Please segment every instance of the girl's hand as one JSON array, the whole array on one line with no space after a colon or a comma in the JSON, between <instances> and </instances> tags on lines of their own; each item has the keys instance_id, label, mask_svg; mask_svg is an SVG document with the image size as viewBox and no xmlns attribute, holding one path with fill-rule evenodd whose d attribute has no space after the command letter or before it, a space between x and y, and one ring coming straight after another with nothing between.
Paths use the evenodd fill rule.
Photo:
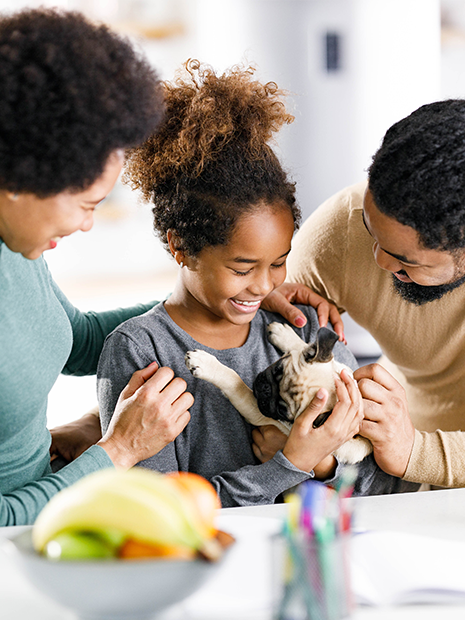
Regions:
<instances>
[{"instance_id":1,"label":"girl's hand","mask_svg":"<svg viewBox=\"0 0 465 620\"><path fill-rule=\"evenodd\" d=\"M313 428L313 423L316 418L323 410L328 397L327 391L321 388L307 409L295 420L283 451L286 458L298 468L309 472L313 469L318 477L327 477L331 472L331 467L334 468L335 461L331 455L335 450L359 432L360 424L363 418L363 401L356 383L346 370L342 370L340 377L335 377L336 389L338 401L334 408L332 413L323 425L317 428Z\"/></svg>"},{"instance_id":2,"label":"girl's hand","mask_svg":"<svg viewBox=\"0 0 465 620\"><path fill-rule=\"evenodd\" d=\"M380 365L375 363L355 370L354 376L357 381L364 400L364 419L360 426L360 434L372 441L374 457L379 467L387 473L401 478L405 473L414 443L415 430L409 415L405 392L403 388L391 374Z\"/></svg>"},{"instance_id":3,"label":"girl's hand","mask_svg":"<svg viewBox=\"0 0 465 620\"><path fill-rule=\"evenodd\" d=\"M253 441L252 448L255 455L263 464L272 458L278 451L283 449L287 440L287 436L283 433L274 425L265 425L253 429L252 434Z\"/></svg>"},{"instance_id":4,"label":"girl's hand","mask_svg":"<svg viewBox=\"0 0 465 620\"><path fill-rule=\"evenodd\" d=\"M283 450L286 444L288 437L273 425L265 425L267 426L257 427L252 431L252 435L254 442L251 446L256 457L263 463L271 459L279 450ZM332 477L337 463L335 459L331 454L313 468L315 479L322 480Z\"/></svg>"},{"instance_id":5,"label":"girl's hand","mask_svg":"<svg viewBox=\"0 0 465 620\"><path fill-rule=\"evenodd\" d=\"M100 422L98 416L93 414L87 414L70 423L62 425L50 430L52 441L50 449L51 460L61 457L67 462L71 462L79 456L88 448L100 440L102 436Z\"/></svg>"},{"instance_id":6,"label":"girl's hand","mask_svg":"<svg viewBox=\"0 0 465 620\"><path fill-rule=\"evenodd\" d=\"M313 307L317 310L320 327L326 326L329 320L334 330L339 337L339 340L347 344L344 334L344 327L343 322L337 308L322 297L303 284L295 283L283 283L268 295L262 303L261 307L266 310L280 314L293 325L300 328L306 324L307 320L300 310L291 304L298 304L309 305Z\"/></svg>"},{"instance_id":7,"label":"girl's hand","mask_svg":"<svg viewBox=\"0 0 465 620\"><path fill-rule=\"evenodd\" d=\"M189 409L194 401L193 395L186 391L187 383L182 379L174 376L174 372L166 367L159 368L155 362L143 369L135 372L119 397L112 419L105 435L98 443L108 454L115 465L126 469L156 454L175 439L188 423L190 418Z\"/></svg>"}]
</instances>

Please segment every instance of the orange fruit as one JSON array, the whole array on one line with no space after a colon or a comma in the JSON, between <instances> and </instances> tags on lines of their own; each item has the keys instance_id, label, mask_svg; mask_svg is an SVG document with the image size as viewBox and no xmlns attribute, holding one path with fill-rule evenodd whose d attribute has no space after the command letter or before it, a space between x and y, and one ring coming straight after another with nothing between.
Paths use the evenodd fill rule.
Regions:
<instances>
[{"instance_id":1,"label":"orange fruit","mask_svg":"<svg viewBox=\"0 0 465 620\"><path fill-rule=\"evenodd\" d=\"M195 555L195 550L186 547L157 545L143 542L132 539L127 539L120 548L118 552L118 557L122 559L137 559L148 558L173 559L192 560Z\"/></svg>"},{"instance_id":2,"label":"orange fruit","mask_svg":"<svg viewBox=\"0 0 465 620\"><path fill-rule=\"evenodd\" d=\"M189 472L174 472L167 475L181 492L187 497L194 506L201 522L205 526L207 536L214 536L217 530L214 526L217 510L221 508L221 503L217 494L212 484L200 475Z\"/></svg>"}]
</instances>

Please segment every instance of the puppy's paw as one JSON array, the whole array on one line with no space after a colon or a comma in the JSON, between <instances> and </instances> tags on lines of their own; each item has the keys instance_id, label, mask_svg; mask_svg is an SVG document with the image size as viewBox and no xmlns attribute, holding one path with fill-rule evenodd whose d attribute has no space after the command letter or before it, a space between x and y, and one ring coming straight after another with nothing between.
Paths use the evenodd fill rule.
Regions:
<instances>
[{"instance_id":1,"label":"puppy's paw","mask_svg":"<svg viewBox=\"0 0 465 620\"><path fill-rule=\"evenodd\" d=\"M341 463L351 464L355 464L361 461L372 452L373 446L369 440L359 435L357 435L338 448L334 453L334 454Z\"/></svg>"},{"instance_id":2,"label":"puppy's paw","mask_svg":"<svg viewBox=\"0 0 465 620\"><path fill-rule=\"evenodd\" d=\"M297 334L290 325L277 322L273 322L267 326L268 338L272 345L276 347L286 354L289 351L302 348L305 344L304 342Z\"/></svg>"},{"instance_id":3,"label":"puppy's paw","mask_svg":"<svg viewBox=\"0 0 465 620\"><path fill-rule=\"evenodd\" d=\"M214 356L202 350L196 350L192 351L188 351L185 356L185 364L194 377L210 381L215 374L222 365Z\"/></svg>"}]
</instances>

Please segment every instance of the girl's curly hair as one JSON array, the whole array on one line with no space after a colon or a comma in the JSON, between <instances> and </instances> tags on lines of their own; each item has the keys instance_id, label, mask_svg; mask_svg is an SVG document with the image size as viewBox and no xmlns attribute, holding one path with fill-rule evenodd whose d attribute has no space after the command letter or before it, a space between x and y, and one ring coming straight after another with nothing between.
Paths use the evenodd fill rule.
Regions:
<instances>
[{"instance_id":1,"label":"girl's curly hair","mask_svg":"<svg viewBox=\"0 0 465 620\"><path fill-rule=\"evenodd\" d=\"M155 72L148 62L136 52L130 42L111 31L108 27L90 22L81 13L54 9L27 9L0 19L0 188L15 192L28 192L44 197L65 191L78 191L89 187L101 174L111 151L141 144L155 130L163 116L163 102L161 85Z\"/></svg>"},{"instance_id":2,"label":"girl's curly hair","mask_svg":"<svg viewBox=\"0 0 465 620\"><path fill-rule=\"evenodd\" d=\"M300 212L295 199L295 185L289 181L278 159L269 144L275 132L293 120L282 102L283 93L274 82L263 84L253 78L254 69L235 67L218 76L210 66L201 64L196 60L189 60L173 82L164 82L166 113L164 121L157 131L141 146L128 151L124 180L153 202L154 226L162 241L167 245L167 231L172 230L186 253L194 257L205 247L227 243L239 217L264 203L283 206L290 209L297 227L300 220Z\"/></svg>"}]
</instances>

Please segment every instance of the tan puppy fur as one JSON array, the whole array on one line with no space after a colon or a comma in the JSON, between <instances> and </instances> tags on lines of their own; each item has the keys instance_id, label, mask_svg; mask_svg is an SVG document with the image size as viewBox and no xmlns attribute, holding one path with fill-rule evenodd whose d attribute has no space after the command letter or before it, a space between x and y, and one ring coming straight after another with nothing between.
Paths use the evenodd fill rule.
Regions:
<instances>
[{"instance_id":1,"label":"tan puppy fur","mask_svg":"<svg viewBox=\"0 0 465 620\"><path fill-rule=\"evenodd\" d=\"M306 361L305 353L309 345L302 340L290 326L276 322L268 325L268 337L271 343L286 354L281 358L283 373L279 386L280 398L287 404L289 419L294 420L306 409L320 387L328 391L329 397L325 408L326 412L332 410L337 401L334 377L335 373L340 373L344 368L352 375L351 368L332 359L327 362ZM246 385L235 371L225 366L206 351L197 350L186 353L186 365L194 376L208 381L220 389L242 416L254 426L275 425L288 436L292 423L282 422L265 416L261 413L252 390ZM356 463L372 452L372 445L367 439L357 436L347 442L334 453L338 460L345 463Z\"/></svg>"}]
</instances>

